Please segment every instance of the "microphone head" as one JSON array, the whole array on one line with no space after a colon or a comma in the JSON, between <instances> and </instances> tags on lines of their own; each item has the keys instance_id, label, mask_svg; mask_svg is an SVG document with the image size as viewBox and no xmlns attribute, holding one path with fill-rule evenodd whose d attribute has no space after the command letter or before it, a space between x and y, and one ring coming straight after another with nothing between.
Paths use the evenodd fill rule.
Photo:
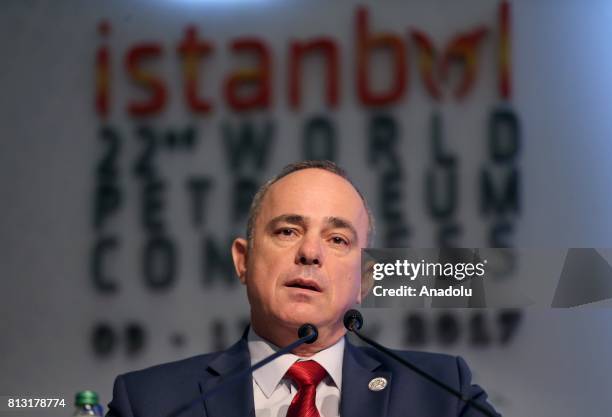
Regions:
<instances>
[{"instance_id":1,"label":"microphone head","mask_svg":"<svg viewBox=\"0 0 612 417\"><path fill-rule=\"evenodd\" d=\"M307 323L299 327L298 332L298 337L301 338L310 337L310 339L304 342L307 344L311 344L315 342L318 338L318 332L317 328L313 324Z\"/></svg>"},{"instance_id":2,"label":"microphone head","mask_svg":"<svg viewBox=\"0 0 612 417\"><path fill-rule=\"evenodd\" d=\"M343 321L345 328L350 331L359 330L363 325L363 316L359 311L354 309L350 309L345 313Z\"/></svg>"}]
</instances>

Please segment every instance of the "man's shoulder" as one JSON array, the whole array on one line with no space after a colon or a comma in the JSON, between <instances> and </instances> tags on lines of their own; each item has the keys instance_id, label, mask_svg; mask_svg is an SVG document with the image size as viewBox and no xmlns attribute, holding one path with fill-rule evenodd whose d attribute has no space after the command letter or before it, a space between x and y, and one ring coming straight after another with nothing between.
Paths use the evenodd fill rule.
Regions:
<instances>
[{"instance_id":1,"label":"man's shoulder","mask_svg":"<svg viewBox=\"0 0 612 417\"><path fill-rule=\"evenodd\" d=\"M124 373L116 378L113 389L113 399L109 405L109 411L107 415L112 417L133 415L138 416L152 415L153 411L157 415L172 414L179 405L187 405L201 394L203 385L211 374L215 361L229 351L225 350L217 352L189 357L184 359L160 364L143 369ZM161 414L159 410L164 410Z\"/></svg>"},{"instance_id":2,"label":"man's shoulder","mask_svg":"<svg viewBox=\"0 0 612 417\"><path fill-rule=\"evenodd\" d=\"M450 376L458 376L458 373L469 372L468 368L463 366L465 362L459 357L447 354L410 350L405 350L389 349L395 354L408 362L429 373L439 378L446 379ZM372 347L361 347L356 347L359 351L380 363L382 368L395 372L412 372L394 359Z\"/></svg>"},{"instance_id":3,"label":"man's shoulder","mask_svg":"<svg viewBox=\"0 0 612 417\"><path fill-rule=\"evenodd\" d=\"M211 353L202 354L174 361L159 364L142 369L133 371L120 375L120 377L126 381L128 385L148 383L155 381L163 381L166 383L172 383L175 381L180 381L198 379L202 377L211 362L212 362L225 351L220 351Z\"/></svg>"},{"instance_id":4,"label":"man's shoulder","mask_svg":"<svg viewBox=\"0 0 612 417\"><path fill-rule=\"evenodd\" d=\"M353 354L357 361L367 364L370 369L388 376L392 382L391 395L395 395L392 415L403 415L406 400L412 404L415 415L446 415L477 416L484 415L470 408L462 402L458 402L456 398L437 387L425 377L403 365L398 361L371 347L355 347ZM465 398L469 398L490 411L494 415L498 415L493 408L487 401L487 396L483 389L477 385L473 385L471 381L471 373L465 361L459 356L438 353L404 350L391 350L394 354L435 379L458 392Z\"/></svg>"},{"instance_id":5,"label":"man's shoulder","mask_svg":"<svg viewBox=\"0 0 612 417\"><path fill-rule=\"evenodd\" d=\"M407 360L431 365L446 364L452 363L456 361L458 357L448 354L422 351L410 350L389 349L395 354ZM369 356L374 358L380 362L385 364L390 363L397 363L394 359L372 347L368 346L356 346L354 347Z\"/></svg>"}]
</instances>

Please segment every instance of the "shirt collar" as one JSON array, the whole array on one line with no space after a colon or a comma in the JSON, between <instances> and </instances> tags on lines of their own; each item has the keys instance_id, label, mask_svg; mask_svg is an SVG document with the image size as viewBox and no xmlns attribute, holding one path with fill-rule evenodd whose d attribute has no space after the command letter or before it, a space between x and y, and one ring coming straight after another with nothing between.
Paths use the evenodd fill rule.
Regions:
<instances>
[{"instance_id":1,"label":"shirt collar","mask_svg":"<svg viewBox=\"0 0 612 417\"><path fill-rule=\"evenodd\" d=\"M301 357L290 353L283 355L270 363L256 370L253 374L253 378L264 394L269 399L293 363L299 360L314 360L320 364L327 372L333 383L340 391L342 380L342 369L345 341L344 336L340 340L333 345L307 358ZM256 334L254 330L250 326L248 334L248 347L252 364L256 363L268 356L279 350L279 348Z\"/></svg>"}]
</instances>

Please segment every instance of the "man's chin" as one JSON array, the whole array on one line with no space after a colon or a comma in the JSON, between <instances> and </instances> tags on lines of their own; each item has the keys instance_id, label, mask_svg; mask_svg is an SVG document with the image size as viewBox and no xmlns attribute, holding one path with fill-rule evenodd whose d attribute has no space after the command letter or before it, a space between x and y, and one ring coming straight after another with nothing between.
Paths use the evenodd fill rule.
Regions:
<instances>
[{"instance_id":1,"label":"man's chin","mask_svg":"<svg viewBox=\"0 0 612 417\"><path fill-rule=\"evenodd\" d=\"M320 307L309 303L291 303L282 314L280 319L283 323L294 327L298 327L306 323L314 324L318 326L328 321L327 315L322 314L322 311Z\"/></svg>"}]
</instances>

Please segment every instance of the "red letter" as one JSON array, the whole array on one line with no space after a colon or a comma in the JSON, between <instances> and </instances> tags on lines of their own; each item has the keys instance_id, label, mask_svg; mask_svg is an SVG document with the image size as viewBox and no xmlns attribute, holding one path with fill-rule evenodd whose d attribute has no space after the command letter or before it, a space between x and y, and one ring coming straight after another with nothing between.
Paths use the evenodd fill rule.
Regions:
<instances>
[{"instance_id":1,"label":"red letter","mask_svg":"<svg viewBox=\"0 0 612 417\"><path fill-rule=\"evenodd\" d=\"M129 50L126 56L126 64L127 70L130 76L135 83L150 91L151 95L149 100L140 102L136 101L131 101L128 105L128 110L130 114L136 116L153 114L162 110L165 104L167 95L166 89L162 81L144 70L140 65L145 58L157 57L161 55L162 49L158 44L148 43L135 46Z\"/></svg>"},{"instance_id":2,"label":"red letter","mask_svg":"<svg viewBox=\"0 0 612 417\"><path fill-rule=\"evenodd\" d=\"M437 100L441 99L441 93L439 84L436 76L436 72L438 68L435 48L428 36L424 32L417 30L412 30L411 32L412 38L418 49L418 66L422 81L431 97Z\"/></svg>"},{"instance_id":3,"label":"red letter","mask_svg":"<svg viewBox=\"0 0 612 417\"><path fill-rule=\"evenodd\" d=\"M510 5L507 1L503 1L500 5L499 12L500 36L499 40L498 73L499 81L498 86L500 95L504 99L510 99L511 95L511 46L510 21L511 17L510 12Z\"/></svg>"},{"instance_id":4,"label":"red letter","mask_svg":"<svg viewBox=\"0 0 612 417\"><path fill-rule=\"evenodd\" d=\"M99 47L96 53L96 88L95 105L98 115L105 117L108 115L109 109L110 83L110 58L107 44ZM110 32L110 26L107 21L102 21L97 28L100 35L106 38Z\"/></svg>"},{"instance_id":5,"label":"red letter","mask_svg":"<svg viewBox=\"0 0 612 417\"><path fill-rule=\"evenodd\" d=\"M411 35L419 50L419 69L422 81L431 97L439 101L442 95L440 81L447 81L451 63L458 62L462 67L463 71L459 86L454 90L456 98L461 98L465 97L476 80L478 65L477 47L488 30L482 26L469 32L457 34L446 46L441 62L438 62L435 47L426 33L418 30L412 30Z\"/></svg>"},{"instance_id":6,"label":"red letter","mask_svg":"<svg viewBox=\"0 0 612 417\"><path fill-rule=\"evenodd\" d=\"M231 47L233 51L250 50L256 53L259 58L259 67L237 70L226 79L225 86L225 93L226 99L230 106L235 110L246 110L258 108L265 108L270 105L270 55L268 49L262 41L254 38L245 38L232 42ZM251 84L255 84L255 92L248 95L238 93L241 83L243 89Z\"/></svg>"},{"instance_id":7,"label":"red letter","mask_svg":"<svg viewBox=\"0 0 612 417\"><path fill-rule=\"evenodd\" d=\"M326 61L326 100L329 107L336 107L338 103L338 64L338 49L334 41L329 38L320 38L304 43L293 42L290 47L289 70L289 101L292 108L297 110L301 103L301 94L300 81L302 80L301 67L302 58L305 54L320 51L325 55Z\"/></svg>"},{"instance_id":8,"label":"red letter","mask_svg":"<svg viewBox=\"0 0 612 417\"><path fill-rule=\"evenodd\" d=\"M210 53L213 49L210 43L203 41L198 41L197 36L197 29L191 26L186 29L184 41L179 46L178 50L183 59L184 93L191 111L202 113L208 113L213 109L209 102L198 97L198 83L199 65L201 57Z\"/></svg>"},{"instance_id":9,"label":"red letter","mask_svg":"<svg viewBox=\"0 0 612 417\"><path fill-rule=\"evenodd\" d=\"M477 49L481 41L487 32L487 28L481 27L465 34L459 34L450 41L445 51L441 67L441 73L442 79L447 79L451 61L454 60L460 61L464 66L463 77L461 82L455 90L455 94L456 98L460 99L466 96L468 92L473 85L477 75L478 63Z\"/></svg>"},{"instance_id":10,"label":"red letter","mask_svg":"<svg viewBox=\"0 0 612 417\"><path fill-rule=\"evenodd\" d=\"M368 13L367 9L360 7L357 12L357 80L357 88L359 97L364 104L369 105L383 105L390 104L401 98L405 90L406 82L406 61L405 46L400 37L389 33L384 33L371 35L368 30ZM370 90L370 75L369 71L370 57L372 51L377 48L388 48L392 54L394 65L394 76L391 87L388 91L376 94Z\"/></svg>"}]
</instances>

